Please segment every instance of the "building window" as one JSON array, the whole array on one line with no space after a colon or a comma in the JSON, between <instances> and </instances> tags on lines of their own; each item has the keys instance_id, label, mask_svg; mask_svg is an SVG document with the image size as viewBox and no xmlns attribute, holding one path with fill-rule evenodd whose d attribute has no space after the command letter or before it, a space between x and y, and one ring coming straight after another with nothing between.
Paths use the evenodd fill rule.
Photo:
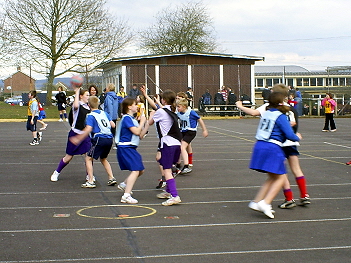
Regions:
<instances>
[{"instance_id":1,"label":"building window","mask_svg":"<svg viewBox=\"0 0 351 263\"><path fill-rule=\"evenodd\" d=\"M296 81L297 82L296 85L298 86L302 86L302 78L297 78Z\"/></svg>"},{"instance_id":2,"label":"building window","mask_svg":"<svg viewBox=\"0 0 351 263\"><path fill-rule=\"evenodd\" d=\"M316 78L310 78L310 86L315 86L318 84L316 82Z\"/></svg>"},{"instance_id":3,"label":"building window","mask_svg":"<svg viewBox=\"0 0 351 263\"><path fill-rule=\"evenodd\" d=\"M264 87L263 80L264 79L256 79L257 82L256 86L259 87Z\"/></svg>"},{"instance_id":4,"label":"building window","mask_svg":"<svg viewBox=\"0 0 351 263\"><path fill-rule=\"evenodd\" d=\"M351 86L351 78L346 78L346 84L347 86Z\"/></svg>"},{"instance_id":5,"label":"building window","mask_svg":"<svg viewBox=\"0 0 351 263\"><path fill-rule=\"evenodd\" d=\"M331 78L327 78L327 86L332 86L332 79Z\"/></svg>"},{"instance_id":6,"label":"building window","mask_svg":"<svg viewBox=\"0 0 351 263\"><path fill-rule=\"evenodd\" d=\"M303 86L310 86L309 82L309 78L303 78Z\"/></svg>"},{"instance_id":7,"label":"building window","mask_svg":"<svg viewBox=\"0 0 351 263\"><path fill-rule=\"evenodd\" d=\"M294 86L293 79L292 78L288 78L287 81L287 85L290 86Z\"/></svg>"},{"instance_id":8,"label":"building window","mask_svg":"<svg viewBox=\"0 0 351 263\"><path fill-rule=\"evenodd\" d=\"M273 85L281 83L281 79L274 78L273 81Z\"/></svg>"},{"instance_id":9,"label":"building window","mask_svg":"<svg viewBox=\"0 0 351 263\"><path fill-rule=\"evenodd\" d=\"M273 83L272 79L266 79L266 86L272 87L273 86L272 83Z\"/></svg>"},{"instance_id":10,"label":"building window","mask_svg":"<svg viewBox=\"0 0 351 263\"><path fill-rule=\"evenodd\" d=\"M339 85L341 86L345 86L345 82L346 84L345 79L346 78L340 78L339 81Z\"/></svg>"},{"instance_id":11,"label":"building window","mask_svg":"<svg viewBox=\"0 0 351 263\"><path fill-rule=\"evenodd\" d=\"M323 78L317 78L317 86L323 86Z\"/></svg>"},{"instance_id":12,"label":"building window","mask_svg":"<svg viewBox=\"0 0 351 263\"><path fill-rule=\"evenodd\" d=\"M339 86L339 78L333 78L333 82L332 86Z\"/></svg>"}]
</instances>

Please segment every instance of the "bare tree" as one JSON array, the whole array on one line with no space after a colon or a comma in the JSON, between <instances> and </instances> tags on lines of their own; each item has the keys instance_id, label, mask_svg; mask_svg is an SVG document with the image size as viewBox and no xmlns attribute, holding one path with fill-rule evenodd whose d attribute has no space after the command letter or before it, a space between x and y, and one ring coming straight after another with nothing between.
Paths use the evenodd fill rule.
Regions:
<instances>
[{"instance_id":1,"label":"bare tree","mask_svg":"<svg viewBox=\"0 0 351 263\"><path fill-rule=\"evenodd\" d=\"M32 70L39 73L46 74L48 79L48 88L47 101L50 101L52 90L52 84L55 77L62 75L68 72L78 72L83 68L93 69L95 65L112 56L116 55L131 40L132 36L131 32L125 21L113 19L104 7L106 0L6 0L5 10L8 21L8 29L11 33L12 48L16 48L16 55L20 57L23 62L32 65Z\"/></svg>"},{"instance_id":2,"label":"bare tree","mask_svg":"<svg viewBox=\"0 0 351 263\"><path fill-rule=\"evenodd\" d=\"M6 59L9 53L8 51L8 47L10 46L7 36L8 35L5 28L5 17L4 13L0 13L0 67L5 64ZM1 8L1 4L0 6Z\"/></svg>"},{"instance_id":3,"label":"bare tree","mask_svg":"<svg viewBox=\"0 0 351 263\"><path fill-rule=\"evenodd\" d=\"M217 47L214 34L214 29L212 24L212 20L207 11L206 7L201 3L193 3L189 2L175 8L169 7L158 13L156 17L157 23L144 31L140 32L141 38L141 42L140 47L152 53L157 54L185 52L213 52Z\"/></svg>"}]
</instances>

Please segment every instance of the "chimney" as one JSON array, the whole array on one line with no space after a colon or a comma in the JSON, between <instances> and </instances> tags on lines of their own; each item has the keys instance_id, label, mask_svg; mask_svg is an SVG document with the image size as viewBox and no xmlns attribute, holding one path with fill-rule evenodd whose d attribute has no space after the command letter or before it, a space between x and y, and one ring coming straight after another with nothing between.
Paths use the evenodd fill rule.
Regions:
<instances>
[{"instance_id":1,"label":"chimney","mask_svg":"<svg viewBox=\"0 0 351 263\"><path fill-rule=\"evenodd\" d=\"M19 66L17 66L17 71L21 71L21 67Z\"/></svg>"}]
</instances>

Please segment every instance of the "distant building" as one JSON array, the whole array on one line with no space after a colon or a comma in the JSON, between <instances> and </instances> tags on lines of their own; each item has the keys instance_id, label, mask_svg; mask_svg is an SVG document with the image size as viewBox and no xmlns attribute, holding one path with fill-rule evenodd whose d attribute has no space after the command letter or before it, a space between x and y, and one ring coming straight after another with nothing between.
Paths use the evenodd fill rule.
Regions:
<instances>
[{"instance_id":1,"label":"distant building","mask_svg":"<svg viewBox=\"0 0 351 263\"><path fill-rule=\"evenodd\" d=\"M299 91L315 95L324 94L329 91L335 94L351 94L351 67L329 67L325 70L319 71L311 71L299 66L255 66L255 89L262 89L266 86L271 87L278 83L283 83L288 86L292 86L301 90Z\"/></svg>"},{"instance_id":2,"label":"distant building","mask_svg":"<svg viewBox=\"0 0 351 263\"><path fill-rule=\"evenodd\" d=\"M311 109L313 105L320 109L320 102L327 92L334 94L334 98L337 102L339 108L343 108L344 105L350 105L351 89L351 66L332 67L328 67L324 70L318 71L310 71L302 67L288 65L286 66L255 66L255 90L256 104L258 105L263 104L262 91L266 86L271 87L278 83L284 83L285 85L297 88L301 91L303 98L303 103L309 104Z\"/></svg>"},{"instance_id":3,"label":"distant building","mask_svg":"<svg viewBox=\"0 0 351 263\"><path fill-rule=\"evenodd\" d=\"M31 77L20 71L20 68L18 68L18 71L11 76L5 79L4 82L4 92L9 93L10 93L12 89L12 94L17 95L19 95L30 90L34 90L35 88L35 79ZM9 90L8 87L12 87Z\"/></svg>"}]
</instances>

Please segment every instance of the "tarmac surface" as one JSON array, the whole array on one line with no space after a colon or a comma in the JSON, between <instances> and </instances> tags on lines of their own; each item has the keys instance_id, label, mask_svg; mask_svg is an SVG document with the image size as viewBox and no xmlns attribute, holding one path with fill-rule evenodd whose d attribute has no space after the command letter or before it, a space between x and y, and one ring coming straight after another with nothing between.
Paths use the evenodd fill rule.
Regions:
<instances>
[{"instance_id":1,"label":"tarmac surface","mask_svg":"<svg viewBox=\"0 0 351 263\"><path fill-rule=\"evenodd\" d=\"M0 182L0 243L0 262L170 262L351 262L351 211L349 205L351 197L351 167L344 164L351 159L350 118L336 118L337 132L322 132L324 118L300 118L300 129L303 139L299 148L301 167L306 177L312 202L309 206L290 209L280 209L276 207L285 199L281 191L274 201L275 219L270 219L261 213L252 211L247 206L267 176L248 169L255 134L258 122L257 118L238 119L205 120L209 133L208 138L202 138L200 129L193 143L194 165L192 173L178 176L176 182L183 203L165 208L155 195L161 191L156 189L160 175L155 159L157 141L153 127L137 149L142 154L146 171L136 182L133 197L139 200L139 205L128 205L120 203L122 192L115 186L107 186L107 176L100 162L94 162L94 173L97 180L97 189L84 189L79 186L85 181L84 159L80 156L75 156L70 164L62 171L58 182L51 182L50 177L65 152L68 127L66 122L50 122L39 146L30 146L31 134L25 130L25 122L0 122L1 137ZM109 158L116 178L120 182L129 174L125 171L121 172L117 163L115 150L111 150ZM294 179L289 170L289 175L295 199L299 199L299 192Z\"/></svg>"}]
</instances>

